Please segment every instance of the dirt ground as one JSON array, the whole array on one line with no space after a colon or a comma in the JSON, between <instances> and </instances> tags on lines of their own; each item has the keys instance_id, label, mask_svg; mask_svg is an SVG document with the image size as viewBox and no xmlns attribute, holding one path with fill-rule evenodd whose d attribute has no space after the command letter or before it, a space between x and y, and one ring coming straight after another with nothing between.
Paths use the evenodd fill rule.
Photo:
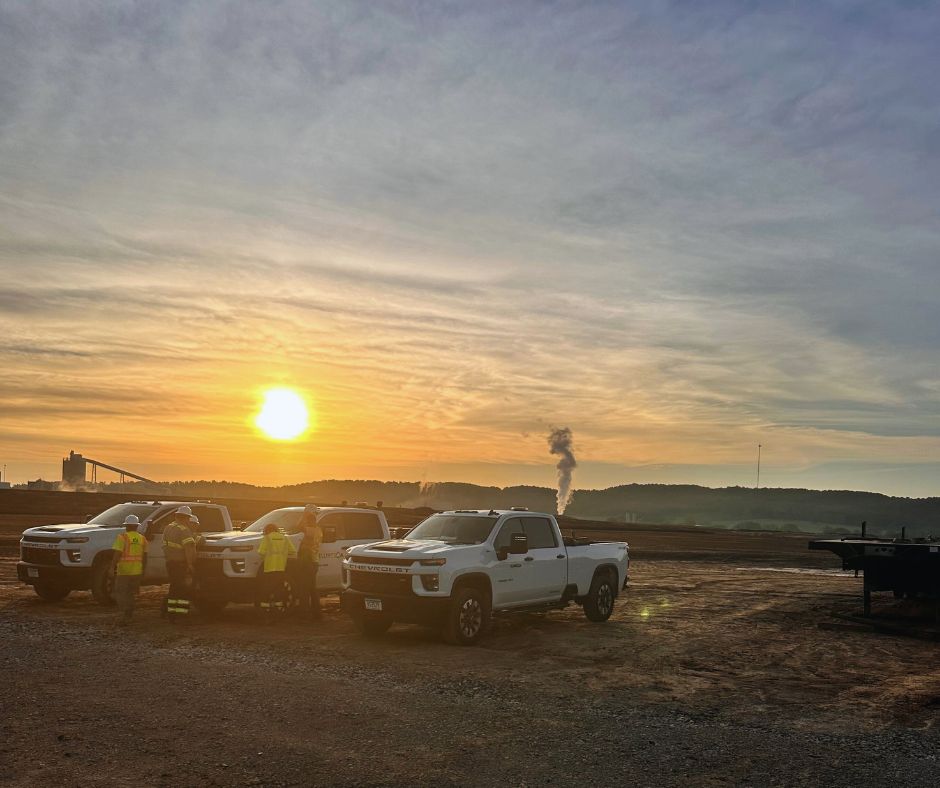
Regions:
<instances>
[{"instance_id":1,"label":"dirt ground","mask_svg":"<svg viewBox=\"0 0 940 788\"><path fill-rule=\"evenodd\" d=\"M858 611L862 581L838 571L835 556L807 553L805 537L751 534L714 535L690 529L629 534L634 556L631 583L608 624L590 624L578 609L501 618L481 647L460 648L445 646L433 632L399 625L381 640L362 640L329 597L325 623L262 625L250 606L232 606L217 617L177 629L158 618L159 588L143 593L137 621L127 630L115 627L113 613L94 604L87 593L74 593L60 604L44 604L15 580L15 539L0 540L0 666L7 681L0 702L0 782L12 785L326 785L347 786L450 785L775 785L940 785L940 643L855 630L832 613Z\"/></svg>"}]
</instances>

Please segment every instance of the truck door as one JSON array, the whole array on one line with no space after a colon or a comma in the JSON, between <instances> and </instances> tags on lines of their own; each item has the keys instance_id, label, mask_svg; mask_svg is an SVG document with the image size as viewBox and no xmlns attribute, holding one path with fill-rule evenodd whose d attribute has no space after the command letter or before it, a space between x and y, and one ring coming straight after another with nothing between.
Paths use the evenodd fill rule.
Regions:
<instances>
[{"instance_id":1,"label":"truck door","mask_svg":"<svg viewBox=\"0 0 940 788\"><path fill-rule=\"evenodd\" d=\"M341 581L340 577L342 549L339 545L344 541L345 533L344 513L326 513L318 518L318 522L323 532L323 540L320 547L320 554L317 584L321 592L341 588Z\"/></svg>"},{"instance_id":2,"label":"truck door","mask_svg":"<svg viewBox=\"0 0 940 788\"><path fill-rule=\"evenodd\" d=\"M324 540L330 535L335 537L335 541L329 543L325 541L321 546L320 566L318 584L321 589L341 589L341 563L344 549L354 545L379 541L384 538L382 523L377 513L367 512L338 512L324 514L318 521L324 530Z\"/></svg>"},{"instance_id":3,"label":"truck door","mask_svg":"<svg viewBox=\"0 0 940 788\"><path fill-rule=\"evenodd\" d=\"M494 607L509 607L530 604L536 600L538 589L536 576L532 569L533 560L527 560L530 555L505 555L510 546L513 534L525 534L523 518L518 517L505 520L496 536L494 546L497 556L492 571ZM507 556L500 561L499 555Z\"/></svg>"},{"instance_id":4,"label":"truck door","mask_svg":"<svg viewBox=\"0 0 940 788\"><path fill-rule=\"evenodd\" d=\"M523 527L528 541L529 553L522 557L525 568L532 575L531 586L534 590L537 601L549 602L558 600L562 597L567 581L567 556L564 547L559 544L555 528L547 517L522 517Z\"/></svg>"}]
</instances>

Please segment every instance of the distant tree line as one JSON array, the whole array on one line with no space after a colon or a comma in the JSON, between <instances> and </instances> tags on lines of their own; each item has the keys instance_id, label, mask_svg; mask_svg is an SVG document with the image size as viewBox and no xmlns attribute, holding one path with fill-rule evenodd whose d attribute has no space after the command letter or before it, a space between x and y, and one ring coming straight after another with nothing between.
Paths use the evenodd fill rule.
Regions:
<instances>
[{"instance_id":1,"label":"distant tree line","mask_svg":"<svg viewBox=\"0 0 940 788\"><path fill-rule=\"evenodd\" d=\"M717 489L692 485L632 484L605 489L576 491L565 514L577 518L623 522L696 524L715 527L821 531L839 533L857 533L862 520L867 521L870 532L894 536L905 526L909 536L940 535L940 498L911 499L866 492L770 488L758 489L735 487ZM384 506L427 507L437 509L525 507L542 511L555 512L555 490L528 485L503 488L451 482L429 484L367 480L327 480L279 487L265 487L222 481L177 481L155 487L141 483L102 485L101 490L136 492L146 496L174 494L197 497L245 497L276 500L308 500L323 503L383 502Z\"/></svg>"}]
</instances>

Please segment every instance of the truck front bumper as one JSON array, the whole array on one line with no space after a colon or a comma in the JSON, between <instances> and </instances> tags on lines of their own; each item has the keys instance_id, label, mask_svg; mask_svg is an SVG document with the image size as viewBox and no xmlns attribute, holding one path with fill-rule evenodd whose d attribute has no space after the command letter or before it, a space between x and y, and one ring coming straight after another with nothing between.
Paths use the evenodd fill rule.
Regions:
<instances>
[{"instance_id":1,"label":"truck front bumper","mask_svg":"<svg viewBox=\"0 0 940 788\"><path fill-rule=\"evenodd\" d=\"M235 576L227 575L223 570L223 561L215 559L197 559L196 568L196 582L199 594L212 599L235 603L252 603L260 600L260 586L257 576L251 575Z\"/></svg>"},{"instance_id":2,"label":"truck front bumper","mask_svg":"<svg viewBox=\"0 0 940 788\"><path fill-rule=\"evenodd\" d=\"M19 580L29 585L35 585L41 582L67 587L72 590L90 590L92 583L92 567L73 567L58 565L37 564L20 561L17 564L17 575Z\"/></svg>"},{"instance_id":3,"label":"truck front bumper","mask_svg":"<svg viewBox=\"0 0 940 788\"><path fill-rule=\"evenodd\" d=\"M393 595L386 593L363 592L347 588L341 595L341 608L352 617L381 614L397 622L434 626L440 624L451 602L448 597L423 597L415 594L407 595ZM381 611L367 607L366 600L381 603Z\"/></svg>"}]
</instances>

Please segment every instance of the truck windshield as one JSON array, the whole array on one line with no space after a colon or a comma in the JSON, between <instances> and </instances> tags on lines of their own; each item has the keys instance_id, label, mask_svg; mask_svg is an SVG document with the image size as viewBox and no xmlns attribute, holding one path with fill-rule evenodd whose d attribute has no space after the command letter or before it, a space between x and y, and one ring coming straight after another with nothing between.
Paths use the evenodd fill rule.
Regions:
<instances>
[{"instance_id":1,"label":"truck windshield","mask_svg":"<svg viewBox=\"0 0 940 788\"><path fill-rule=\"evenodd\" d=\"M151 504L141 504L127 503L113 506L90 520L88 524L105 527L115 527L122 526L126 517L132 515L137 516L142 522L159 507Z\"/></svg>"},{"instance_id":2,"label":"truck windshield","mask_svg":"<svg viewBox=\"0 0 940 788\"><path fill-rule=\"evenodd\" d=\"M456 544L479 544L485 542L496 523L497 517L482 515L474 515L434 514L413 529L406 537L410 540L433 540Z\"/></svg>"},{"instance_id":3,"label":"truck windshield","mask_svg":"<svg viewBox=\"0 0 940 788\"><path fill-rule=\"evenodd\" d=\"M244 529L247 532L254 532L261 533L269 523L273 523L280 529L288 533L298 533L300 529L300 522L303 515L303 509L278 509L264 515Z\"/></svg>"}]
</instances>

